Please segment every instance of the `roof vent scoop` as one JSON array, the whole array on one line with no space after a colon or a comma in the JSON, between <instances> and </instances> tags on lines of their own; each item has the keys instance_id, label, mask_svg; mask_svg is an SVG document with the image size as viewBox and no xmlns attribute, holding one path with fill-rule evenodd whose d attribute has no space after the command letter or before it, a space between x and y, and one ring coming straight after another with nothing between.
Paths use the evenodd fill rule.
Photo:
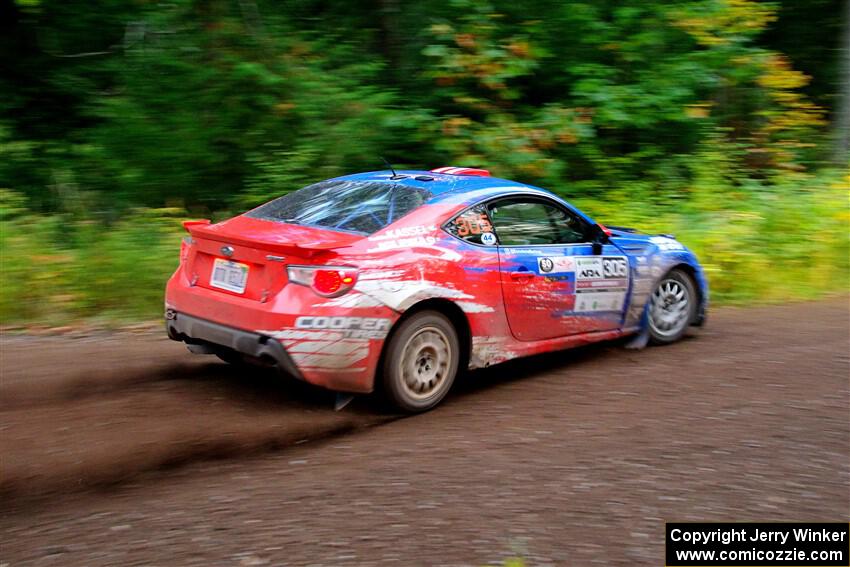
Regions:
<instances>
[{"instance_id":1,"label":"roof vent scoop","mask_svg":"<svg viewBox=\"0 0 850 567\"><path fill-rule=\"evenodd\" d=\"M490 177L490 173L488 170L482 169L462 167L442 167L430 170L433 173L453 175L469 176Z\"/></svg>"}]
</instances>

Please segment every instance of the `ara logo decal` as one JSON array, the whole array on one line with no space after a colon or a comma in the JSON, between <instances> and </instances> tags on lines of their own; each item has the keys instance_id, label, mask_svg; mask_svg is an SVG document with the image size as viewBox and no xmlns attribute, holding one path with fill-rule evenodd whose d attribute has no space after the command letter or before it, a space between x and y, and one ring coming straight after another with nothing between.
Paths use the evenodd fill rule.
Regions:
<instances>
[{"instance_id":1,"label":"ara logo decal","mask_svg":"<svg viewBox=\"0 0 850 567\"><path fill-rule=\"evenodd\" d=\"M602 279L603 277L602 259L598 257L592 257L588 258L576 258L577 276L578 279Z\"/></svg>"}]
</instances>

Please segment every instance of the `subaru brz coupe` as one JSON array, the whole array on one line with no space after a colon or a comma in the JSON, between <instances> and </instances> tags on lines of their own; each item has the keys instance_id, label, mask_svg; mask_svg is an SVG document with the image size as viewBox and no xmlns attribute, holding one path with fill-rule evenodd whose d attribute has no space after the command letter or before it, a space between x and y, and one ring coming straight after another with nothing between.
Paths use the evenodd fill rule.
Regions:
<instances>
[{"instance_id":1,"label":"subaru brz coupe","mask_svg":"<svg viewBox=\"0 0 850 567\"><path fill-rule=\"evenodd\" d=\"M643 235L629 229L606 228L554 194L522 183L495 178L483 169L445 167L427 171L384 171L349 175L316 183L273 200L246 213L212 225L209 220L186 221L179 266L167 285L165 300L167 335L186 344L192 352L215 354L227 362L274 365L290 376L339 392L364 393L380 388L402 410L413 412L431 409L444 398L460 370L485 367L520 357L633 335L631 345L674 342L705 319L708 293L705 275L694 254L670 235Z\"/></svg>"}]
</instances>

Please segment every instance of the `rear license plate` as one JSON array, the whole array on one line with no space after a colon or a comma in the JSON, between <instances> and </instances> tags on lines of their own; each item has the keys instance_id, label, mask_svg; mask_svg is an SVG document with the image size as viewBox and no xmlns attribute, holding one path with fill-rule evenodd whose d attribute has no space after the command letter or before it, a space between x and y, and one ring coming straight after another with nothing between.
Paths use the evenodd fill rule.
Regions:
<instances>
[{"instance_id":1,"label":"rear license plate","mask_svg":"<svg viewBox=\"0 0 850 567\"><path fill-rule=\"evenodd\" d=\"M218 258L214 262L212 273L210 280L210 286L241 294L245 291L249 269L247 265L240 263Z\"/></svg>"}]
</instances>

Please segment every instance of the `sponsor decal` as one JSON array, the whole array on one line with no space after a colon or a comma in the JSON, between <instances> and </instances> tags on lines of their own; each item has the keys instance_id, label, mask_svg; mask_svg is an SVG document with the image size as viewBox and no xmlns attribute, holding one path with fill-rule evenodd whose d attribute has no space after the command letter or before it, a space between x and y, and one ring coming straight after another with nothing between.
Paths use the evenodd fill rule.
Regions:
<instances>
[{"instance_id":1,"label":"sponsor decal","mask_svg":"<svg viewBox=\"0 0 850 567\"><path fill-rule=\"evenodd\" d=\"M496 235L491 232L485 232L481 234L481 243L484 245L491 246L496 244Z\"/></svg>"},{"instance_id":2,"label":"sponsor decal","mask_svg":"<svg viewBox=\"0 0 850 567\"><path fill-rule=\"evenodd\" d=\"M433 246L437 240L435 236L416 236L418 237L413 237L379 241L375 248L370 248L369 252L397 249L405 249L417 247L426 247Z\"/></svg>"},{"instance_id":3,"label":"sponsor decal","mask_svg":"<svg viewBox=\"0 0 850 567\"><path fill-rule=\"evenodd\" d=\"M626 288L628 284L628 279L611 279L609 280L580 280L576 282L576 288L579 290L590 290L602 288Z\"/></svg>"},{"instance_id":4,"label":"sponsor decal","mask_svg":"<svg viewBox=\"0 0 850 567\"><path fill-rule=\"evenodd\" d=\"M533 255L538 256L545 253L545 251L538 249L514 248L516 247L507 246L506 253L514 255Z\"/></svg>"},{"instance_id":5,"label":"sponsor decal","mask_svg":"<svg viewBox=\"0 0 850 567\"><path fill-rule=\"evenodd\" d=\"M603 292L583 293L577 293L574 310L576 312L622 311L626 295L624 291L618 291L614 292L608 291Z\"/></svg>"},{"instance_id":6,"label":"sponsor decal","mask_svg":"<svg viewBox=\"0 0 850 567\"><path fill-rule=\"evenodd\" d=\"M576 258L572 256L558 256L556 257L544 257L538 258L538 266L541 273L555 273L572 272L575 270L576 262Z\"/></svg>"},{"instance_id":7,"label":"sponsor decal","mask_svg":"<svg viewBox=\"0 0 850 567\"><path fill-rule=\"evenodd\" d=\"M435 232L437 230L435 225L415 225L417 226L403 227L392 229L378 235L371 236L367 239L371 241L396 240L400 238L404 238L420 236Z\"/></svg>"},{"instance_id":8,"label":"sponsor decal","mask_svg":"<svg viewBox=\"0 0 850 567\"><path fill-rule=\"evenodd\" d=\"M296 319L294 326L298 329L328 330L341 332L344 338L355 339L381 339L385 337L390 327L390 319L386 318L329 316L301 316Z\"/></svg>"},{"instance_id":9,"label":"sponsor decal","mask_svg":"<svg viewBox=\"0 0 850 567\"><path fill-rule=\"evenodd\" d=\"M376 242L376 246L368 249L367 252L378 252L390 250L406 249L418 247L432 247L439 239L433 234L436 230L436 226L432 225L416 225L418 226L404 227L390 230L385 233L368 237L369 242Z\"/></svg>"},{"instance_id":10,"label":"sponsor decal","mask_svg":"<svg viewBox=\"0 0 850 567\"><path fill-rule=\"evenodd\" d=\"M576 279L603 279L602 257L579 257L575 259L576 269Z\"/></svg>"}]
</instances>

